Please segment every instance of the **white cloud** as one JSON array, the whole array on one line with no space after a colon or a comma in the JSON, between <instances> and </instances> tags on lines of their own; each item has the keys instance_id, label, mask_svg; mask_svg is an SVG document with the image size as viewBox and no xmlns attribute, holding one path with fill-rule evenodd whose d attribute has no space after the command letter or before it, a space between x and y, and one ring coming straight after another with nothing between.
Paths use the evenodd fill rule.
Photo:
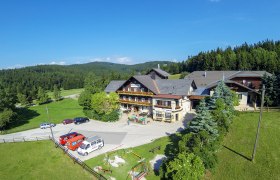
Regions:
<instances>
[{"instance_id":1,"label":"white cloud","mask_svg":"<svg viewBox=\"0 0 280 180\"><path fill-rule=\"evenodd\" d=\"M113 56L111 57L99 57L91 59L90 62L110 62L115 63L128 64L132 64L133 61L132 58L124 56Z\"/></svg>"},{"instance_id":2,"label":"white cloud","mask_svg":"<svg viewBox=\"0 0 280 180\"><path fill-rule=\"evenodd\" d=\"M52 61L52 62L48 64L53 65L65 65L67 63L65 61L55 62L57 61Z\"/></svg>"},{"instance_id":3,"label":"white cloud","mask_svg":"<svg viewBox=\"0 0 280 180\"><path fill-rule=\"evenodd\" d=\"M118 60L116 61L122 64L131 64L132 63L132 59L128 57L119 57L115 60Z\"/></svg>"},{"instance_id":4,"label":"white cloud","mask_svg":"<svg viewBox=\"0 0 280 180\"><path fill-rule=\"evenodd\" d=\"M16 64L16 65L5 68L3 69L15 69L25 67L25 66L20 64Z\"/></svg>"}]
</instances>

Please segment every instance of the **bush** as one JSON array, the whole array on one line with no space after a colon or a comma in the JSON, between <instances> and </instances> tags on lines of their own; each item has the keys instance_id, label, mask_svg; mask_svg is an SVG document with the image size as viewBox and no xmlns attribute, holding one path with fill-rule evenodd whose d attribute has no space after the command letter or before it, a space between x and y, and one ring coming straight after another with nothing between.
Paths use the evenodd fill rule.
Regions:
<instances>
[{"instance_id":1,"label":"bush","mask_svg":"<svg viewBox=\"0 0 280 180\"><path fill-rule=\"evenodd\" d=\"M101 120L101 116L97 113L95 112L97 111L84 109L83 111L85 115L91 119L97 120Z\"/></svg>"},{"instance_id":2,"label":"bush","mask_svg":"<svg viewBox=\"0 0 280 180\"><path fill-rule=\"evenodd\" d=\"M97 120L105 122L111 122L118 121L119 119L119 111L117 110L110 112L112 113L104 114L99 114L94 110L88 110L84 109L84 111L83 111L85 115L91 119Z\"/></svg>"},{"instance_id":3,"label":"bush","mask_svg":"<svg viewBox=\"0 0 280 180\"><path fill-rule=\"evenodd\" d=\"M119 119L119 111L117 110L113 111L112 112L108 114L104 114L101 119L102 121L107 122L112 122L120 120Z\"/></svg>"}]
</instances>

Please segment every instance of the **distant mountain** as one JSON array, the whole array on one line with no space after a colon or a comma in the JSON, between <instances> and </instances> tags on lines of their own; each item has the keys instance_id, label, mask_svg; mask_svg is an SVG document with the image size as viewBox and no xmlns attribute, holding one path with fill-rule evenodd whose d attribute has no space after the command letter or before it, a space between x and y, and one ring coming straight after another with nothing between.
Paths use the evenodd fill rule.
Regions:
<instances>
[{"instance_id":1,"label":"distant mountain","mask_svg":"<svg viewBox=\"0 0 280 180\"><path fill-rule=\"evenodd\" d=\"M30 96L30 92L37 91L38 87L42 87L47 90L51 90L55 84L62 88L66 89L81 88L84 86L84 81L86 77L89 73L93 73L97 76L101 76L107 80L114 79L125 79L129 76L138 73L144 73L152 68L157 67L159 63L161 67L165 65L168 65L172 62L166 61L153 61L132 65L119 64L106 62L93 62L84 64L64 65L41 65L26 67L18 69L14 69L0 70L0 83L5 87L13 89L15 93L22 93Z\"/></svg>"},{"instance_id":2,"label":"distant mountain","mask_svg":"<svg viewBox=\"0 0 280 180\"><path fill-rule=\"evenodd\" d=\"M70 65L67 67L77 69L81 69L84 71L90 71L95 70L93 71L97 74L103 73L109 71L113 71L130 73L135 72L141 72L149 70L152 68L154 68L158 67L158 63L161 67L164 66L171 64L171 62L169 61L150 61L152 62L148 62L137 64L131 65L121 64L106 62L93 62L84 64L80 64Z\"/></svg>"}]
</instances>

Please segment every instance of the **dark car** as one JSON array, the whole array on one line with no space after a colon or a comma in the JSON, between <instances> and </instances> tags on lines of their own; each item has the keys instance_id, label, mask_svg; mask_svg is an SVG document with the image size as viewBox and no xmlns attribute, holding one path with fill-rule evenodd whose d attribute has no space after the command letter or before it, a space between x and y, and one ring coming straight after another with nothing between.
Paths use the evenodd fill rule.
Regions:
<instances>
[{"instance_id":1,"label":"dark car","mask_svg":"<svg viewBox=\"0 0 280 180\"><path fill-rule=\"evenodd\" d=\"M78 117L74 118L74 124L79 124L87 122L89 122L89 118L85 117Z\"/></svg>"},{"instance_id":2,"label":"dark car","mask_svg":"<svg viewBox=\"0 0 280 180\"><path fill-rule=\"evenodd\" d=\"M80 134L76 132L72 132L61 136L60 135L59 142L61 145L65 145L69 139L76 137L76 136L80 135Z\"/></svg>"},{"instance_id":3,"label":"dark car","mask_svg":"<svg viewBox=\"0 0 280 180\"><path fill-rule=\"evenodd\" d=\"M68 124L75 122L74 121L73 119L72 119L66 119L61 122L65 125Z\"/></svg>"}]
</instances>

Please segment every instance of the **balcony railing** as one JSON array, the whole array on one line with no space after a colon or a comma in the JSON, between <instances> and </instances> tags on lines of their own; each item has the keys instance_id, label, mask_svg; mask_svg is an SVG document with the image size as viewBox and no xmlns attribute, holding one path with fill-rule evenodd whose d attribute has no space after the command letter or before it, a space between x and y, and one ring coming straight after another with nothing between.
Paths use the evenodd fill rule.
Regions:
<instances>
[{"instance_id":1,"label":"balcony railing","mask_svg":"<svg viewBox=\"0 0 280 180\"><path fill-rule=\"evenodd\" d=\"M170 106L158 105L154 105L154 107L163 108L168 109L172 109L172 107Z\"/></svg>"},{"instance_id":2,"label":"balcony railing","mask_svg":"<svg viewBox=\"0 0 280 180\"><path fill-rule=\"evenodd\" d=\"M153 104L150 102L135 101L131 100L132 101L127 100L119 99L119 102L122 103L131 104L135 105L150 106Z\"/></svg>"},{"instance_id":3,"label":"balcony railing","mask_svg":"<svg viewBox=\"0 0 280 180\"><path fill-rule=\"evenodd\" d=\"M151 92L147 92L135 91L137 92L133 91L117 91L118 94L132 95L139 96L152 96L155 95Z\"/></svg>"}]
</instances>

